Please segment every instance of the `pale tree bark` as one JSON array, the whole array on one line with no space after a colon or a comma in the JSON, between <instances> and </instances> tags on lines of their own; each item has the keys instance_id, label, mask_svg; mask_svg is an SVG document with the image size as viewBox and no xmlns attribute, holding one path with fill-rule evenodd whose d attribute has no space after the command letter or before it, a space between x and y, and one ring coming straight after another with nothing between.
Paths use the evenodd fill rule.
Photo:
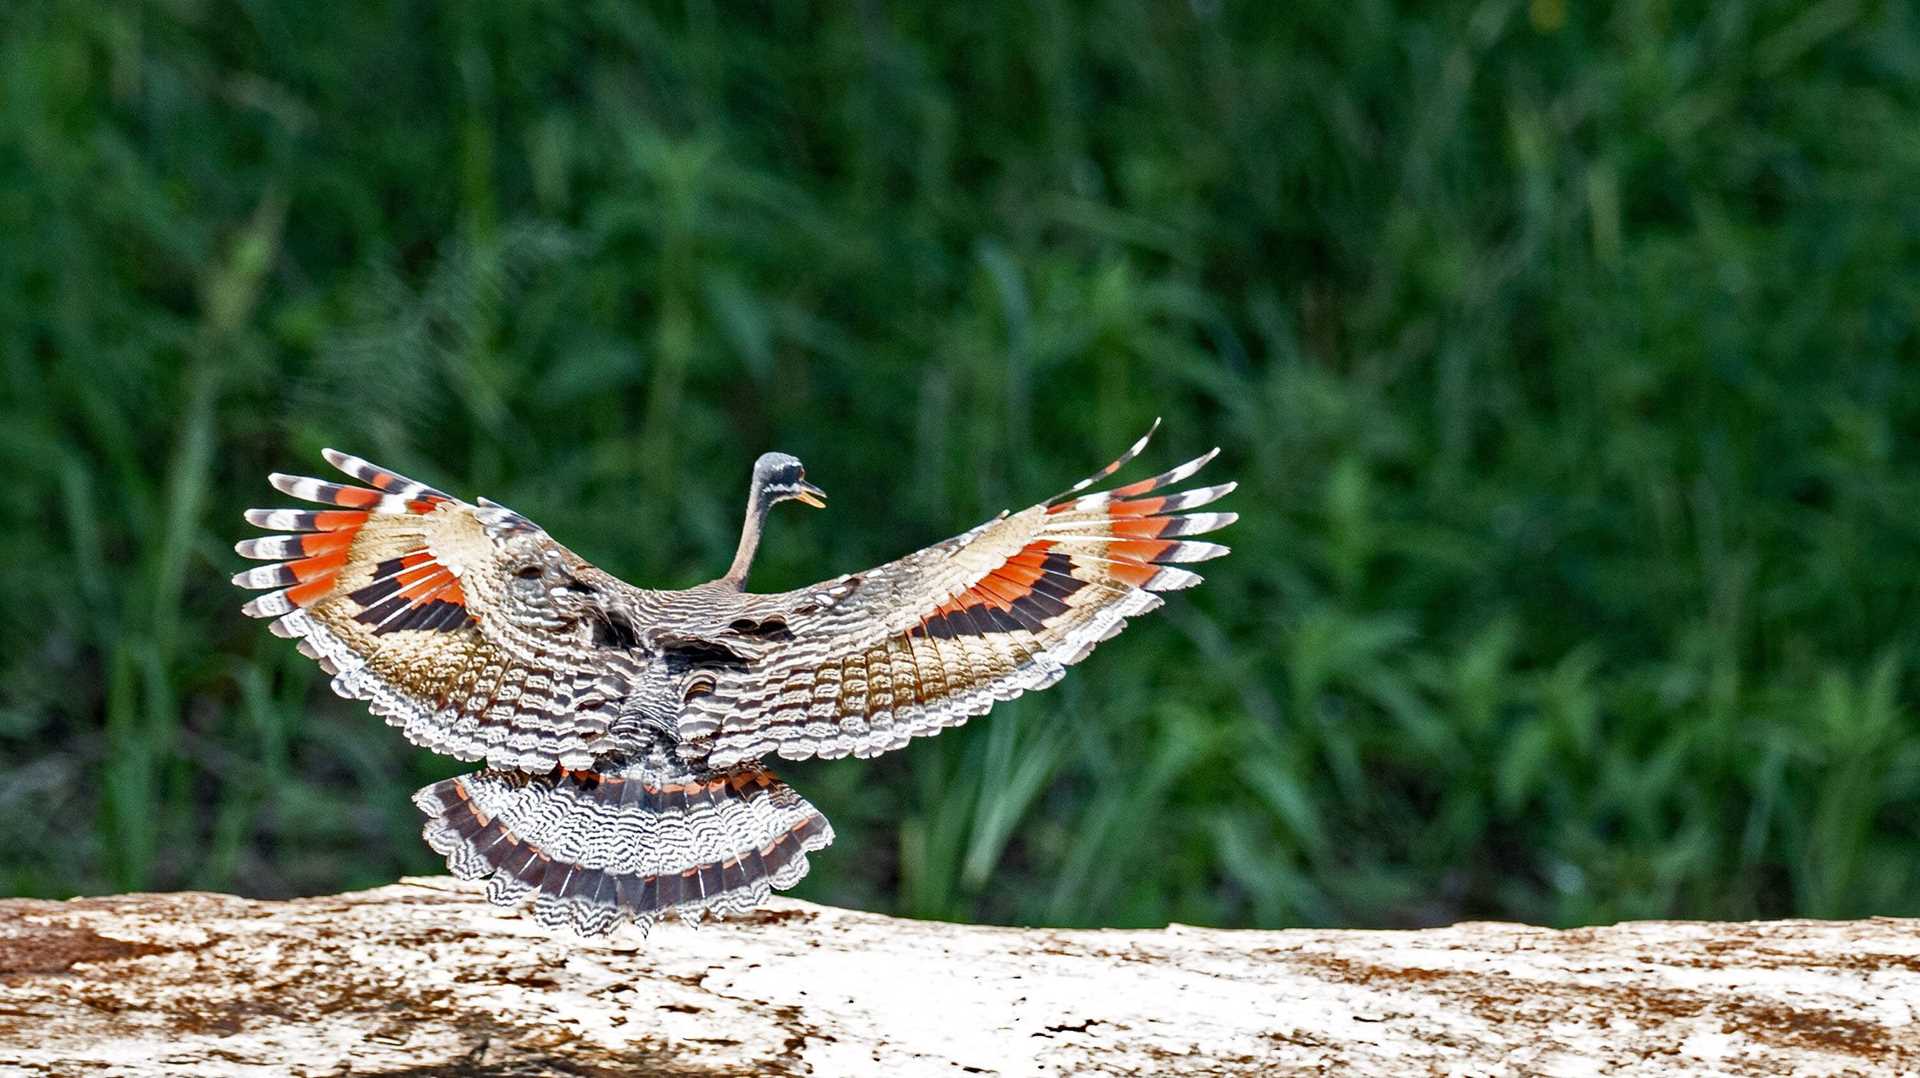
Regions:
<instances>
[{"instance_id":1,"label":"pale tree bark","mask_svg":"<svg viewBox=\"0 0 1920 1078\"><path fill-rule=\"evenodd\" d=\"M781 900L757 918L596 942L547 935L528 918L496 912L465 885L422 879L360 893L278 903L194 893L0 903L0 1074L604 1075L1205 1073L1282 1075L1901 1074L1920 1068L1920 922L1636 923L1564 932L1485 922L1424 931L1225 930L1083 931L995 928L908 921Z\"/></svg>"}]
</instances>

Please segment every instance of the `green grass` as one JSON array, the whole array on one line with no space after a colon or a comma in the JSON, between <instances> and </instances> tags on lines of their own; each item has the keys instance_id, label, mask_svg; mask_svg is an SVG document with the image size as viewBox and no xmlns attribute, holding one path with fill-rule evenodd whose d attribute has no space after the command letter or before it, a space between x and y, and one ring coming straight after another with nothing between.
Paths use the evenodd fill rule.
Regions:
<instances>
[{"instance_id":1,"label":"green grass","mask_svg":"<svg viewBox=\"0 0 1920 1078\"><path fill-rule=\"evenodd\" d=\"M335 444L460 493L504 500L607 569L647 584L690 585L725 567L754 454L790 450L834 497L829 513L779 513L754 583L772 590L871 565L1058 490L1165 416L1148 468L1222 444L1213 472L1241 480L1232 556L1049 691L885 759L788 767L842 835L802 888L812 898L934 917L1070 924L1417 924L1488 915L1567 924L1624 917L1920 914L1920 603L1920 25L1904 5L1864 2L1401 5L1168 3L427 5L25 0L0 23L0 707L0 894L205 886L273 896L359 886L436 868L405 794L461 767L410 748L237 609L239 510L273 502L267 471L319 469L318 447Z\"/></svg>"}]
</instances>

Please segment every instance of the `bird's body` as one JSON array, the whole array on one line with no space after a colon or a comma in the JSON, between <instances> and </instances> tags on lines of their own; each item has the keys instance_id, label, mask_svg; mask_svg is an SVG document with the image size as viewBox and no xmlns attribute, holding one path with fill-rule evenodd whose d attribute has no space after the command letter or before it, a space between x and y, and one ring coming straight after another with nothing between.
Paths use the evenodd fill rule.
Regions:
<instances>
[{"instance_id":1,"label":"bird's body","mask_svg":"<svg viewBox=\"0 0 1920 1078\"><path fill-rule=\"evenodd\" d=\"M327 460L366 487L275 475L277 489L332 508L250 510L249 522L289 534L239 543L240 554L276 563L236 575L236 585L271 590L245 606L328 670L339 695L362 700L415 743L458 758L485 761L486 770L437 783L414 796L428 818L424 836L460 878L486 879L492 900L510 906L531 895L540 921L598 935L629 919L643 928L668 909L688 918L749 910L806 874L806 854L832 842L826 818L760 763L762 757L873 756L985 712L994 703L1049 684L1132 617L1160 605L1156 592L1190 586L1200 578L1168 564L1214 557L1226 548L1177 538L1228 525L1233 513L1172 514L1222 497L1234 484L1157 494L1198 470L1212 454L1149 480L1082 496L1143 448L1144 436L1125 456L1064 494L888 564L790 592L754 595L744 588L768 508L786 498L822 504L795 458L767 453L756 465L740 547L726 575L690 590L639 589L587 563L521 515L484 499L472 504L333 450Z\"/></svg>"}]
</instances>

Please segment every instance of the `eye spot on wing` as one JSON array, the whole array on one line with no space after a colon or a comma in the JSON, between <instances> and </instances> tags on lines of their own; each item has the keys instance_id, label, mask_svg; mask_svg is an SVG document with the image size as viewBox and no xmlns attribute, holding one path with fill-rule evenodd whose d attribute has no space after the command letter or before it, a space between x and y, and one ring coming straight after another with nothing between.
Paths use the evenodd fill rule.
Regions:
<instances>
[{"instance_id":1,"label":"eye spot on wing","mask_svg":"<svg viewBox=\"0 0 1920 1078\"><path fill-rule=\"evenodd\" d=\"M375 635L404 630L427 631L453 631L474 623L458 580L427 551L422 550L378 563L370 583L347 596L363 608L354 620L373 626Z\"/></svg>"},{"instance_id":2,"label":"eye spot on wing","mask_svg":"<svg viewBox=\"0 0 1920 1078\"><path fill-rule=\"evenodd\" d=\"M941 605L920 624L909 630L907 636L928 636L939 639L1031 630L1068 610L1068 598L1087 584L1073 575L1072 557L1053 549L1051 541L1041 540L1030 544L977 583Z\"/></svg>"}]
</instances>

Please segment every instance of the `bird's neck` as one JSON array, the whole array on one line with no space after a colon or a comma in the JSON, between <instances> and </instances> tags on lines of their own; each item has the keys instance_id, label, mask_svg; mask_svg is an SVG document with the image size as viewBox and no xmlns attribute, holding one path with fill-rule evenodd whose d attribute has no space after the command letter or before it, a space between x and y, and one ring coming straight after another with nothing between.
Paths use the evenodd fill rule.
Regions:
<instances>
[{"instance_id":1,"label":"bird's neck","mask_svg":"<svg viewBox=\"0 0 1920 1078\"><path fill-rule=\"evenodd\" d=\"M728 571L721 579L738 590L744 590L748 574L757 549L768 507L757 485L750 493L744 525L734 559Z\"/></svg>"}]
</instances>

